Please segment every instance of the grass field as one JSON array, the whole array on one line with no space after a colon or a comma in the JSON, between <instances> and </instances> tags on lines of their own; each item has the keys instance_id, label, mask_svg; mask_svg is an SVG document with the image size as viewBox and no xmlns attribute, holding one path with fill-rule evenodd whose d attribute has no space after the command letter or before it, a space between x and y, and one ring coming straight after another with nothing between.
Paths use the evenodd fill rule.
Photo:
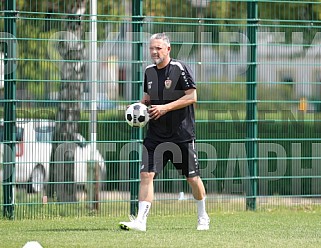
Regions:
<instances>
[{"instance_id":1,"label":"grass field","mask_svg":"<svg viewBox=\"0 0 321 248\"><path fill-rule=\"evenodd\" d=\"M119 230L118 221L124 221L128 218L114 218L90 217L35 220L18 220L14 221L0 220L0 247L5 248L21 247L28 241L37 240L44 248L55 247L145 247L259 247L321 247L321 211L312 209L282 210L250 212L243 211L237 212L219 212L210 214L212 222L210 231L196 231L196 216L149 216L148 229L146 233Z\"/></svg>"}]
</instances>

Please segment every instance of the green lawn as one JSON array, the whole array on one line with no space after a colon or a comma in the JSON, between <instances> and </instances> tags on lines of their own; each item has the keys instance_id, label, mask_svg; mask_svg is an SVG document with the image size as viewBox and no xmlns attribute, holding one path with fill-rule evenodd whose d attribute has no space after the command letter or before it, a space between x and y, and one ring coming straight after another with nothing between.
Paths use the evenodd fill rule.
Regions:
<instances>
[{"instance_id":1,"label":"green lawn","mask_svg":"<svg viewBox=\"0 0 321 248\"><path fill-rule=\"evenodd\" d=\"M44 248L55 247L158 247L272 247L321 247L321 210L279 210L270 212L220 212L211 214L211 230L202 232L196 231L196 216L149 216L148 229L146 233L119 230L117 223L127 218L110 218L94 217L66 218L46 220L18 220L12 221L0 220L0 247L5 248L21 247L28 241L37 240Z\"/></svg>"}]
</instances>

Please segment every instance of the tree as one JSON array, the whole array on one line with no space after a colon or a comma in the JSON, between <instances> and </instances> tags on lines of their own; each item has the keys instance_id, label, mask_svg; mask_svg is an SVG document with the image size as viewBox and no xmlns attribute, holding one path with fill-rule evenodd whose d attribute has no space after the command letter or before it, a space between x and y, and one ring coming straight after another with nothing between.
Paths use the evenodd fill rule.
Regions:
<instances>
[{"instance_id":1,"label":"tree","mask_svg":"<svg viewBox=\"0 0 321 248\"><path fill-rule=\"evenodd\" d=\"M76 201L76 188L74 183L74 170L75 166L74 161L75 148L77 143L78 123L80 119L80 105L82 89L82 85L85 78L85 46L81 39L83 32L83 24L82 19L86 10L87 0L77 0L70 10L66 23L66 28L67 32L62 32L59 47L59 51L63 61L63 65L61 69L61 79L59 100L59 104L56 116L56 123L53 137L53 141L51 156L49 182L60 182L58 183L49 184L48 189L48 195L51 197L56 196L58 201L65 201L69 202Z\"/></svg>"}]
</instances>

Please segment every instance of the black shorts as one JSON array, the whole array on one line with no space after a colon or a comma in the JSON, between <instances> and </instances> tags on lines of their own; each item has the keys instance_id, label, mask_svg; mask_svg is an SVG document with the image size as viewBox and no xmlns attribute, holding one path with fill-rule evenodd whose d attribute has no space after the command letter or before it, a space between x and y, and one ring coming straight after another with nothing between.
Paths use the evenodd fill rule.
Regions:
<instances>
[{"instance_id":1,"label":"black shorts","mask_svg":"<svg viewBox=\"0 0 321 248\"><path fill-rule=\"evenodd\" d=\"M160 143L149 139L145 139L143 143L142 163L141 168L141 172L154 172L158 175L166 165L168 161L171 161L180 174L184 175L188 177L200 176L198 159L194 141L190 142L182 143L176 143L166 142Z\"/></svg>"}]
</instances>

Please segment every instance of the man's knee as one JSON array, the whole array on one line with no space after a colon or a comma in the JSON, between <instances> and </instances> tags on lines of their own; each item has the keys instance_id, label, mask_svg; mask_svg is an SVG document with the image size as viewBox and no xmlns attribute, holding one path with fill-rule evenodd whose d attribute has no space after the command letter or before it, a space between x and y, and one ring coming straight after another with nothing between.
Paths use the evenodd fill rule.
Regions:
<instances>
[{"instance_id":1,"label":"man's knee","mask_svg":"<svg viewBox=\"0 0 321 248\"><path fill-rule=\"evenodd\" d=\"M201 180L202 179L198 176L193 177L187 178L186 177L187 182L191 184L198 184Z\"/></svg>"},{"instance_id":2,"label":"man's knee","mask_svg":"<svg viewBox=\"0 0 321 248\"><path fill-rule=\"evenodd\" d=\"M153 172L141 172L140 174L141 180L153 180L155 175L155 173Z\"/></svg>"}]
</instances>

